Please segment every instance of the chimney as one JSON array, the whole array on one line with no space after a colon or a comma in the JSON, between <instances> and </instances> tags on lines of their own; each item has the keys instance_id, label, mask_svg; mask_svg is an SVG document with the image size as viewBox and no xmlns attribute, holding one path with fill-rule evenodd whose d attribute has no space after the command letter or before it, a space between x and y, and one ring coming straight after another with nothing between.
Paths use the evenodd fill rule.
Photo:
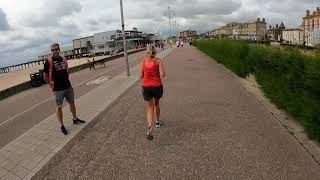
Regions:
<instances>
[{"instance_id":1,"label":"chimney","mask_svg":"<svg viewBox=\"0 0 320 180\"><path fill-rule=\"evenodd\" d=\"M269 29L272 29L272 27L273 26L269 25Z\"/></svg>"},{"instance_id":2,"label":"chimney","mask_svg":"<svg viewBox=\"0 0 320 180\"><path fill-rule=\"evenodd\" d=\"M280 28L279 27L278 23L277 25L276 23L276 29Z\"/></svg>"},{"instance_id":3,"label":"chimney","mask_svg":"<svg viewBox=\"0 0 320 180\"><path fill-rule=\"evenodd\" d=\"M265 23L265 18L263 18L263 22Z\"/></svg>"},{"instance_id":4,"label":"chimney","mask_svg":"<svg viewBox=\"0 0 320 180\"><path fill-rule=\"evenodd\" d=\"M306 14L307 17L310 16L310 10L308 10L307 9Z\"/></svg>"},{"instance_id":5,"label":"chimney","mask_svg":"<svg viewBox=\"0 0 320 180\"><path fill-rule=\"evenodd\" d=\"M257 22L260 22L260 18L257 18Z\"/></svg>"}]
</instances>

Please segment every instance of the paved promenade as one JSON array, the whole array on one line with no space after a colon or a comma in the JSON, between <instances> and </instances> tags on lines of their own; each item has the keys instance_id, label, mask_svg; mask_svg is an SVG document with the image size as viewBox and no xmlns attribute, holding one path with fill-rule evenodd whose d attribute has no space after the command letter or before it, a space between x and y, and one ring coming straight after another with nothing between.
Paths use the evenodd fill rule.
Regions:
<instances>
[{"instance_id":1,"label":"paved promenade","mask_svg":"<svg viewBox=\"0 0 320 180\"><path fill-rule=\"evenodd\" d=\"M147 141L146 136L146 110L141 94L140 83L129 82L135 84L80 132L76 137L59 151L37 174L33 179L291 179L320 179L320 167L306 151L253 95L246 90L240 83L239 79L193 47L185 47L180 52L176 50L167 57L164 62L167 70L167 76L164 81L165 94L161 104L162 108L162 120L166 123L163 127L155 130L153 141ZM100 95L107 99L113 98L101 89L90 96L90 102L99 101L96 96ZM84 114L91 111L91 108L81 109Z\"/></svg>"},{"instance_id":2,"label":"paved promenade","mask_svg":"<svg viewBox=\"0 0 320 180\"><path fill-rule=\"evenodd\" d=\"M238 78L211 59L204 55L193 47L185 47L180 51L168 49L160 53L159 57L163 58L167 73L164 83L165 94L161 103L164 126L154 131L154 140L149 142L146 138L146 109L141 94L141 87L138 81L139 65L131 68L132 77L126 77L124 72L77 98L79 116L88 121L86 125L72 125L70 121L66 121L66 126L72 133L65 137L58 129L54 114L48 117L0 150L0 179L98 179L291 179L320 179L320 167L301 145L287 131L256 98L241 85ZM64 107L65 119L72 119L67 107Z\"/></svg>"}]
</instances>

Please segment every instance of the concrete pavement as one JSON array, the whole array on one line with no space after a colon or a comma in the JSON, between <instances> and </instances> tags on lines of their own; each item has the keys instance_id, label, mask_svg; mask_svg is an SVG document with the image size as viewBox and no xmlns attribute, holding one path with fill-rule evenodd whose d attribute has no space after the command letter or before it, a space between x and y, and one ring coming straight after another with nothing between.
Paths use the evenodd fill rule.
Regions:
<instances>
[{"instance_id":1,"label":"concrete pavement","mask_svg":"<svg viewBox=\"0 0 320 180\"><path fill-rule=\"evenodd\" d=\"M166 58L165 65L167 72L167 77L164 81L165 94L161 103L162 111L161 119L165 122L165 126L155 130L153 141L147 141L146 136L146 109L141 94L141 88L139 83L135 84L86 127L42 168L33 179L320 179L320 170L319 166L300 144L286 130L255 97L244 88L235 76L211 59L192 47L186 47L179 51L175 51Z\"/></svg>"}]
</instances>

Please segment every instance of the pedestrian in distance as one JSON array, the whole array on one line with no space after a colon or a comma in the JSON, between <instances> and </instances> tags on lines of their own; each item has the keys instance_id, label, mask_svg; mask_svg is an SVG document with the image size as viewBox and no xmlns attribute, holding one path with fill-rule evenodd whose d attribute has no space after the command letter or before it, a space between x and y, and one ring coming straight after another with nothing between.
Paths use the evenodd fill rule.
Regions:
<instances>
[{"instance_id":1,"label":"pedestrian in distance","mask_svg":"<svg viewBox=\"0 0 320 180\"><path fill-rule=\"evenodd\" d=\"M88 58L89 69L91 72L91 69L94 69L95 71L95 62L94 57L92 58ZM90 61L90 59L91 59L91 60Z\"/></svg>"},{"instance_id":2,"label":"pedestrian in distance","mask_svg":"<svg viewBox=\"0 0 320 180\"><path fill-rule=\"evenodd\" d=\"M176 41L176 46L179 52L180 48L180 41Z\"/></svg>"},{"instance_id":3,"label":"pedestrian in distance","mask_svg":"<svg viewBox=\"0 0 320 180\"><path fill-rule=\"evenodd\" d=\"M161 50L164 50L164 42L161 42Z\"/></svg>"},{"instance_id":4,"label":"pedestrian in distance","mask_svg":"<svg viewBox=\"0 0 320 180\"><path fill-rule=\"evenodd\" d=\"M81 120L77 117L76 108L74 100L74 91L71 85L69 78L69 72L67 60L65 57L60 56L60 47L58 43L54 43L50 46L52 54L46 61L44 65L44 80L49 84L51 89L53 93L56 106L56 115L59 122L61 126L61 130L64 135L68 135L68 132L64 125L63 120L62 105L65 98L69 104L70 110L73 116L73 124L82 124L86 121Z\"/></svg>"},{"instance_id":5,"label":"pedestrian in distance","mask_svg":"<svg viewBox=\"0 0 320 180\"><path fill-rule=\"evenodd\" d=\"M147 139L152 140L153 138L153 125L154 113L156 116L155 127L159 129L162 124L160 120L160 100L163 94L163 89L162 80L165 76L165 71L164 66L162 60L156 57L156 50L155 46L149 46L146 51L146 56L145 56L141 65L140 77L142 81L142 94L145 101L147 105L147 122L148 128L147 135Z\"/></svg>"}]
</instances>

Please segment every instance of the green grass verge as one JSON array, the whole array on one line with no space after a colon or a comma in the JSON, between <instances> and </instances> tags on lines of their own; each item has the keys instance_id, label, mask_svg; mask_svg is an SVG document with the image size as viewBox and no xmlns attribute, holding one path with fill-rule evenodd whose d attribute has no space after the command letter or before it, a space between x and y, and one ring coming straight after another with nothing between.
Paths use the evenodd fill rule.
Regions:
<instances>
[{"instance_id":1,"label":"green grass verge","mask_svg":"<svg viewBox=\"0 0 320 180\"><path fill-rule=\"evenodd\" d=\"M297 51L292 50L284 51L268 47L249 46L248 42L243 41L225 40L197 40L193 42L196 47L220 63L224 64L228 68L241 77L245 77L250 73L255 75L265 94L271 101L281 109L286 111L300 121L304 128L310 138L320 140L320 58L303 55Z\"/></svg>"}]
</instances>

